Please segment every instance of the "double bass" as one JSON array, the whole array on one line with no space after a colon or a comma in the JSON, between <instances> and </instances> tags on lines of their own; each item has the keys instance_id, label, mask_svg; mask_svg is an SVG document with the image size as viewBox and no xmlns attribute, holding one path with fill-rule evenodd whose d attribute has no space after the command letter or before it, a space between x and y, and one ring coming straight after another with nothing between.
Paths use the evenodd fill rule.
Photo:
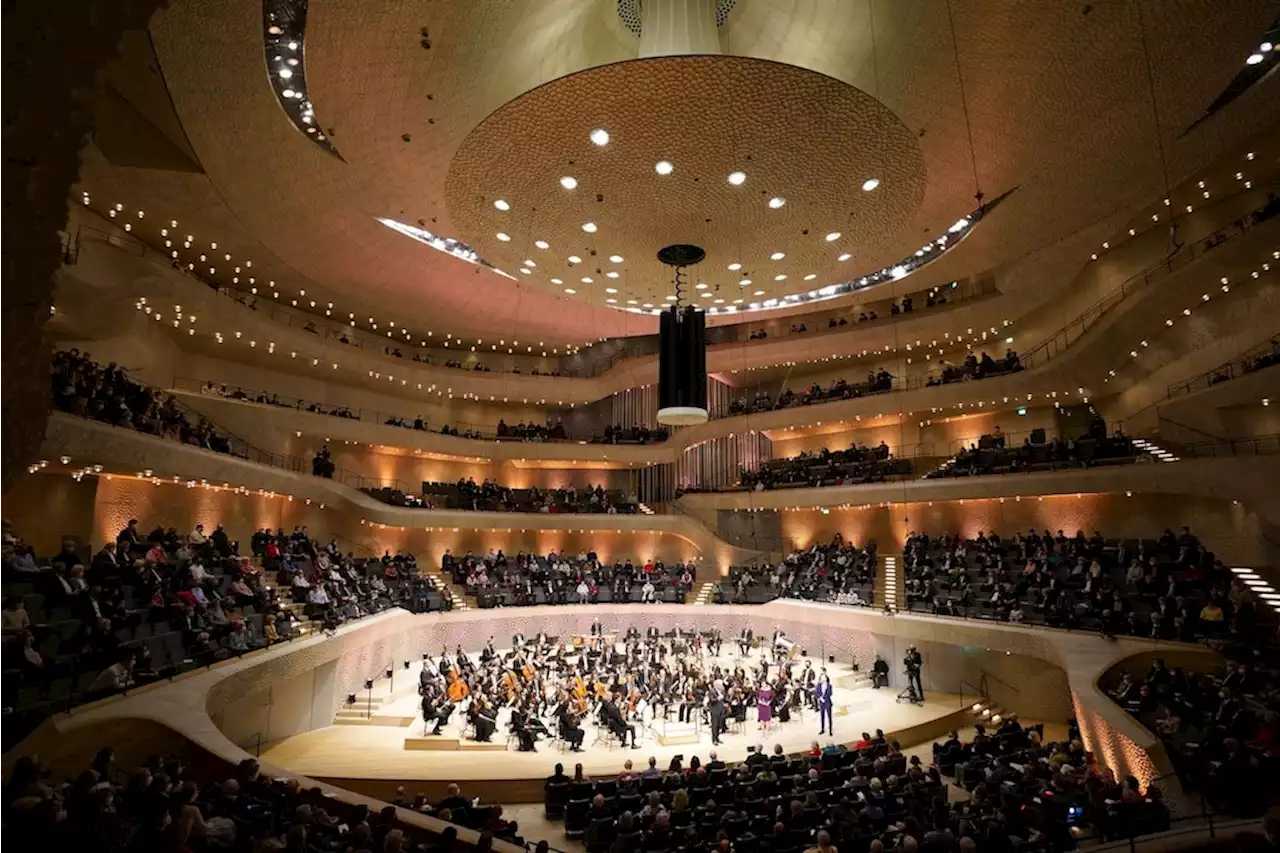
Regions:
<instances>
[{"instance_id":1,"label":"double bass","mask_svg":"<svg viewBox=\"0 0 1280 853\"><path fill-rule=\"evenodd\" d=\"M457 704L461 702L469 696L471 691L467 684L458 674L456 670L451 670L450 675L450 681L447 691L447 695L452 703Z\"/></svg>"}]
</instances>

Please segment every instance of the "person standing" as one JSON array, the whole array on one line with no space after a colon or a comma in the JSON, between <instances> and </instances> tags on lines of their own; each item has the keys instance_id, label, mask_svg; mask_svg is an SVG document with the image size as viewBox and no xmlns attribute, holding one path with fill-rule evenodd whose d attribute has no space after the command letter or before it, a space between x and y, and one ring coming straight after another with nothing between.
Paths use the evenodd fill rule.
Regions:
<instances>
[{"instance_id":1,"label":"person standing","mask_svg":"<svg viewBox=\"0 0 1280 853\"><path fill-rule=\"evenodd\" d=\"M723 697L719 691L714 691L708 709L711 727L712 745L719 745L721 736L726 730L727 708Z\"/></svg>"},{"instance_id":2,"label":"person standing","mask_svg":"<svg viewBox=\"0 0 1280 853\"><path fill-rule=\"evenodd\" d=\"M824 670L819 678L815 691L815 698L820 720L820 734L827 734L834 735L833 710L833 688L828 675Z\"/></svg>"}]
</instances>

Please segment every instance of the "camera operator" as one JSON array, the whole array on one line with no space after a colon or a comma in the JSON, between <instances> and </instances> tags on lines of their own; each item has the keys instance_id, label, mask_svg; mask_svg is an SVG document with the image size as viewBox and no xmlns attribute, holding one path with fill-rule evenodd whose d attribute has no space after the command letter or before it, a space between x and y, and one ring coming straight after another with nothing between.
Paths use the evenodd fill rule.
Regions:
<instances>
[{"instance_id":1,"label":"camera operator","mask_svg":"<svg viewBox=\"0 0 1280 853\"><path fill-rule=\"evenodd\" d=\"M908 681L908 686L917 700L924 702L924 693L921 678L922 656L916 647L912 645L907 648L903 661L905 671Z\"/></svg>"}]
</instances>

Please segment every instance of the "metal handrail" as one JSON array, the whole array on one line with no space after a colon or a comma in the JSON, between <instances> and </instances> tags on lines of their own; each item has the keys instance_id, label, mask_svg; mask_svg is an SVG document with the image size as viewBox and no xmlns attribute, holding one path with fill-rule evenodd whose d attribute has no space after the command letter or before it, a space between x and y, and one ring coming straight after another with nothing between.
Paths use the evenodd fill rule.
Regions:
<instances>
[{"instance_id":1,"label":"metal handrail","mask_svg":"<svg viewBox=\"0 0 1280 853\"><path fill-rule=\"evenodd\" d=\"M1189 379L1168 385L1165 400L1204 389L1280 363L1280 338L1272 338L1266 342L1254 347L1237 357ZM1274 360L1259 367L1255 365L1261 358L1271 356Z\"/></svg>"},{"instance_id":2,"label":"metal handrail","mask_svg":"<svg viewBox=\"0 0 1280 853\"><path fill-rule=\"evenodd\" d=\"M1180 446L1176 451L1179 458L1220 458L1224 457L1270 455L1280 453L1280 434L1268 434L1266 435L1234 439L1224 439L1216 441L1197 442Z\"/></svg>"}]
</instances>

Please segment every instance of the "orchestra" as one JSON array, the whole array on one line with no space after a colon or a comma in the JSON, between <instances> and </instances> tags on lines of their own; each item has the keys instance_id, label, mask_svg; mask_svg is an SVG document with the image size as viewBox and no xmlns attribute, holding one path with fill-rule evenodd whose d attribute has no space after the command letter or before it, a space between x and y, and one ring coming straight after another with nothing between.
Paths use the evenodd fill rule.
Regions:
<instances>
[{"instance_id":1,"label":"orchestra","mask_svg":"<svg viewBox=\"0 0 1280 853\"><path fill-rule=\"evenodd\" d=\"M426 734L439 735L456 710L465 722L464 737L490 743L499 725L499 711L508 711L506 729L521 751L536 752L539 739L560 739L574 752L583 749L585 721L597 723L597 741L608 731L624 745L637 747L637 733L658 720L708 728L713 744L718 744L732 722L744 726L753 705L760 728L788 722L801 706L820 710L823 732L830 730L832 685L824 667L805 657L798 674L797 647L781 630L775 630L770 648L758 648L751 628L744 628L736 640L740 657L733 661L721 658L722 639L718 630L697 631L679 627L664 634L652 626L643 633L632 627L620 638L595 620L586 636L550 637L541 632L532 641L516 633L509 651L500 652L489 638L475 663L460 649L442 649L437 661L424 654L418 685Z\"/></svg>"}]
</instances>

